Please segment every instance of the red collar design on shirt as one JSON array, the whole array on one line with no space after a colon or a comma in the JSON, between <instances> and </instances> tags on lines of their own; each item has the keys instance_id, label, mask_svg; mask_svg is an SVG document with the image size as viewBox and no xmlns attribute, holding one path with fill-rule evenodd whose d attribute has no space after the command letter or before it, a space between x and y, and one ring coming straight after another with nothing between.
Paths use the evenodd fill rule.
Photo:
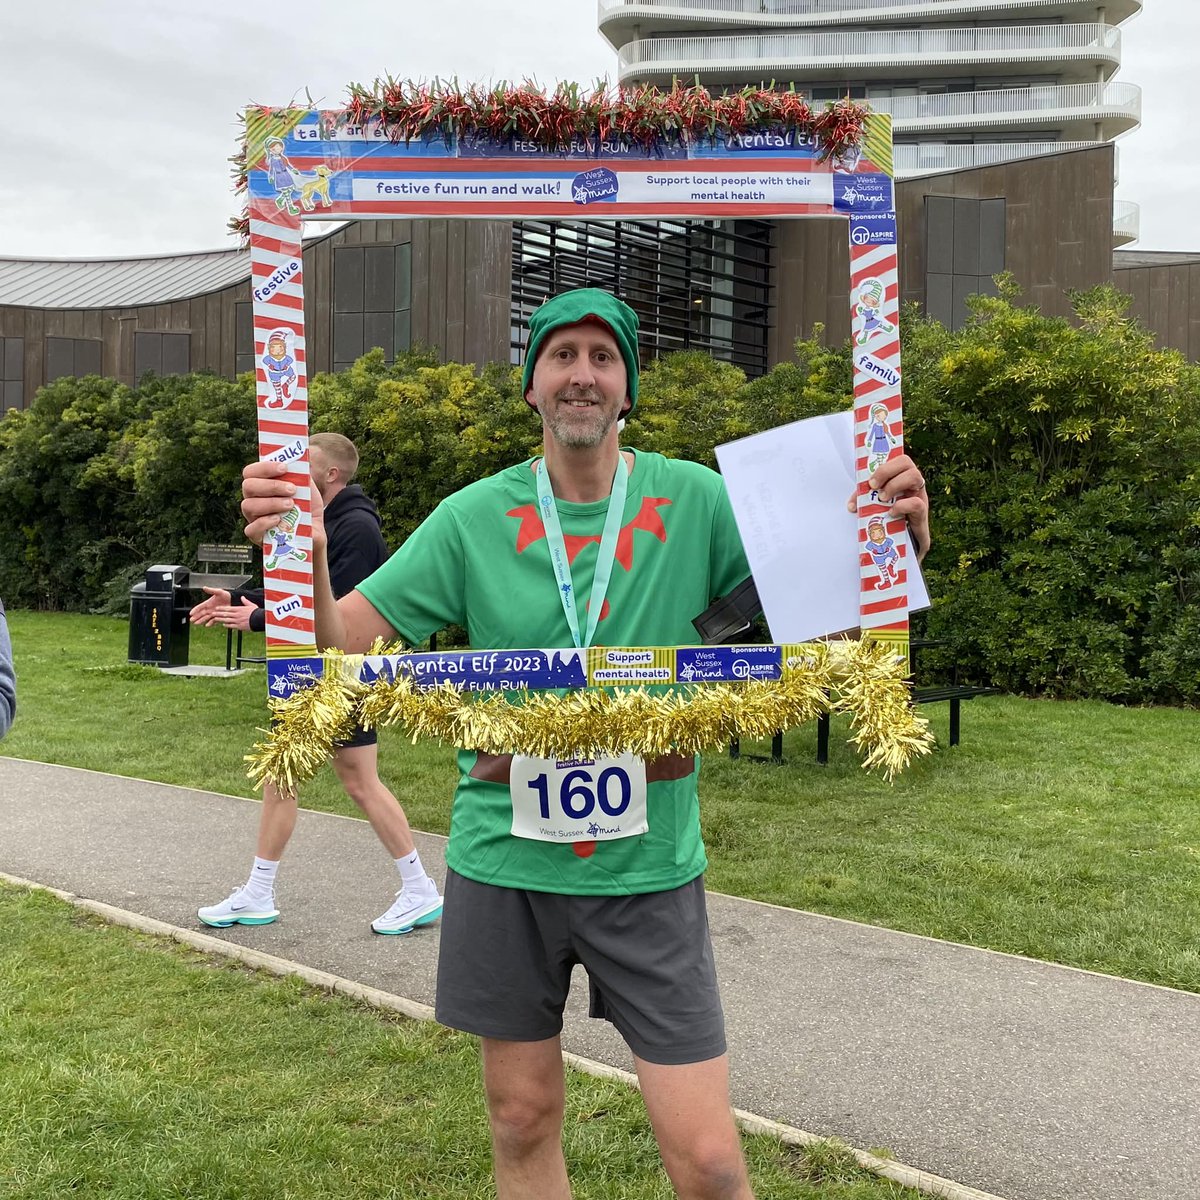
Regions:
<instances>
[{"instance_id":1,"label":"red collar design on shirt","mask_svg":"<svg viewBox=\"0 0 1200 1200\"><path fill-rule=\"evenodd\" d=\"M627 572L633 568L634 530L650 532L662 543L667 542L667 531L657 508L673 503L669 498L644 497L640 511L620 530L615 557ZM545 528L535 505L531 504L507 511L506 515L520 520L516 541L516 550L519 555L530 545L545 538ZM600 534L585 536L564 534L564 543L569 563L573 564L576 558L585 546L602 542Z\"/></svg>"},{"instance_id":2,"label":"red collar design on shirt","mask_svg":"<svg viewBox=\"0 0 1200 1200\"><path fill-rule=\"evenodd\" d=\"M638 530L649 532L660 542L665 544L668 535L658 509L673 502L667 498L644 497L639 512L620 530L615 558L627 572L632 571L634 554L634 532ZM519 555L528 547L546 537L545 528L535 504L530 504L510 510L505 514L520 521L516 539L516 551ZM601 535L584 536L564 534L564 544L568 558L568 563L572 565L584 546L601 543ZM609 605L606 599L600 616L602 621L608 615Z\"/></svg>"}]
</instances>

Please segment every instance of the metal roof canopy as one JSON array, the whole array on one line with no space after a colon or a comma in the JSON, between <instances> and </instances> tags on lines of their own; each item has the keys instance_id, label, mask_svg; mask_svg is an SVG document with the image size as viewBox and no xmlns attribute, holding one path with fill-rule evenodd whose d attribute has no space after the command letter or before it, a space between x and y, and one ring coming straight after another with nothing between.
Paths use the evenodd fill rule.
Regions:
<instances>
[{"instance_id":1,"label":"metal roof canopy","mask_svg":"<svg viewBox=\"0 0 1200 1200\"><path fill-rule=\"evenodd\" d=\"M115 259L0 259L0 304L38 308L98 308L127 307L162 303L207 295L248 279L251 268L249 252L238 249L177 255L161 255Z\"/></svg>"},{"instance_id":2,"label":"metal roof canopy","mask_svg":"<svg viewBox=\"0 0 1200 1200\"><path fill-rule=\"evenodd\" d=\"M135 307L198 298L249 280L251 273L251 257L248 249L232 248L173 254L163 254L102 258L0 257L0 305L49 309L89 309ZM345 222L327 224L306 243L332 236Z\"/></svg>"}]
</instances>

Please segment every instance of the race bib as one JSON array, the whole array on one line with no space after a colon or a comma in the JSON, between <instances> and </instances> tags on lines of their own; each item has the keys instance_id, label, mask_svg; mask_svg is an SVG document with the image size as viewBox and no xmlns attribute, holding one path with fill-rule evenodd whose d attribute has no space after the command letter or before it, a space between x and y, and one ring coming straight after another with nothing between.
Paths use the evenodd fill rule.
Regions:
<instances>
[{"instance_id":1,"label":"race bib","mask_svg":"<svg viewBox=\"0 0 1200 1200\"><path fill-rule=\"evenodd\" d=\"M513 811L512 835L519 837L550 842L603 841L639 835L648 831L646 766L643 760L628 754L615 758L582 759L562 761L514 755L509 776Z\"/></svg>"}]
</instances>

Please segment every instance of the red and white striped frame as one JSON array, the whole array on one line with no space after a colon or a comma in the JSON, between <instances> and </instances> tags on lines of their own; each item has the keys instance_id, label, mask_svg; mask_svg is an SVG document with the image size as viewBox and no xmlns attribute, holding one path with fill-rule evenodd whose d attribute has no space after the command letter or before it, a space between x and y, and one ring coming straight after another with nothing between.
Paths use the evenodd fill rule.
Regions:
<instances>
[{"instance_id":1,"label":"red and white striped frame","mask_svg":"<svg viewBox=\"0 0 1200 1200\"><path fill-rule=\"evenodd\" d=\"M289 464L288 480L296 486L296 507L290 519L280 523L264 548L268 658L299 659L316 655L312 581L311 488L308 455L308 407L300 212L286 195L281 202L260 198L251 200L249 227L252 268L253 317L260 459L276 458ZM866 220L891 226L890 241L850 240L850 295L854 360L855 428L861 626L865 635L899 643L908 642L908 572L912 551L904 520L885 521L884 551L870 549L868 532L872 522L884 517L890 506L874 497L868 482L881 437L886 443L885 458L903 453L897 260L893 214L872 212ZM293 377L280 385L281 369L269 370L271 334L281 334L287 345L277 361L287 360ZM823 211L854 226L855 217L831 206ZM872 410L881 405L885 411L878 421L872 418Z\"/></svg>"},{"instance_id":2,"label":"red and white striped frame","mask_svg":"<svg viewBox=\"0 0 1200 1200\"><path fill-rule=\"evenodd\" d=\"M913 551L904 519L885 519L891 505L881 502L868 484L881 452L888 459L904 453L900 353L897 248L895 244L857 245L850 241L850 295L854 373L854 428L858 513L858 540L861 584L860 601L861 627L865 635L902 644L908 637L908 568ZM887 535L896 554L890 568L878 566L877 558L890 558L890 551L874 555L868 546L870 524L883 519ZM878 410L878 405L886 409L886 418Z\"/></svg>"},{"instance_id":3,"label":"red and white striped frame","mask_svg":"<svg viewBox=\"0 0 1200 1200\"><path fill-rule=\"evenodd\" d=\"M264 547L267 653L271 658L316 655L312 581L311 486L308 457L308 408L301 241L301 218L271 204L255 202L249 212L256 384L260 459L277 458L290 464L286 480L296 486L296 513L277 529ZM282 390L271 381L265 361L272 333L285 334L287 359L295 378Z\"/></svg>"}]
</instances>

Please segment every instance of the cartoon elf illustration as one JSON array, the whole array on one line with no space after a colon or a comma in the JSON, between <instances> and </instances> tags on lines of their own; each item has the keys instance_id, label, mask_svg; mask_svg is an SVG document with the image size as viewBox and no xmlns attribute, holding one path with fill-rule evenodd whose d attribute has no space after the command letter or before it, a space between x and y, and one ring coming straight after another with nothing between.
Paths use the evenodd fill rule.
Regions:
<instances>
[{"instance_id":1,"label":"cartoon elf illustration","mask_svg":"<svg viewBox=\"0 0 1200 1200\"><path fill-rule=\"evenodd\" d=\"M301 562L307 560L307 553L296 548L295 543L295 535L300 519L300 509L294 507L280 518L279 524L269 531L263 544L263 562L264 570L269 571L275 570L283 561L289 558Z\"/></svg>"},{"instance_id":2,"label":"cartoon elf illustration","mask_svg":"<svg viewBox=\"0 0 1200 1200\"><path fill-rule=\"evenodd\" d=\"M881 317L880 312L883 303L885 290L883 282L876 278L868 278L859 286L855 315L863 317L862 329L854 340L857 346L865 345L870 339L878 334L893 334L897 331L895 324Z\"/></svg>"},{"instance_id":3,"label":"cartoon elf illustration","mask_svg":"<svg viewBox=\"0 0 1200 1200\"><path fill-rule=\"evenodd\" d=\"M297 380L293 357L287 353L288 329L276 329L270 333L267 343L267 352L261 360L274 392L274 398L266 401L265 406L269 409L288 408L293 400L292 389Z\"/></svg>"},{"instance_id":4,"label":"cartoon elf illustration","mask_svg":"<svg viewBox=\"0 0 1200 1200\"><path fill-rule=\"evenodd\" d=\"M898 444L898 439L893 436L888 423L889 412L885 404L879 403L871 407L870 414L871 422L867 429L866 440L868 455L868 470L871 474L887 459L890 449Z\"/></svg>"},{"instance_id":5,"label":"cartoon elf illustration","mask_svg":"<svg viewBox=\"0 0 1200 1200\"><path fill-rule=\"evenodd\" d=\"M891 588L897 580L896 565L899 559L899 553L892 538L887 535L885 524L882 519L873 519L868 523L866 547L881 577L875 584L876 591Z\"/></svg>"},{"instance_id":6,"label":"cartoon elf illustration","mask_svg":"<svg viewBox=\"0 0 1200 1200\"><path fill-rule=\"evenodd\" d=\"M294 201L297 185L294 172L296 171L284 153L285 148L283 140L278 137L271 137L265 143L266 162L265 167L269 181L276 190L276 206L281 210L286 209L292 215L299 215L300 211Z\"/></svg>"}]
</instances>

